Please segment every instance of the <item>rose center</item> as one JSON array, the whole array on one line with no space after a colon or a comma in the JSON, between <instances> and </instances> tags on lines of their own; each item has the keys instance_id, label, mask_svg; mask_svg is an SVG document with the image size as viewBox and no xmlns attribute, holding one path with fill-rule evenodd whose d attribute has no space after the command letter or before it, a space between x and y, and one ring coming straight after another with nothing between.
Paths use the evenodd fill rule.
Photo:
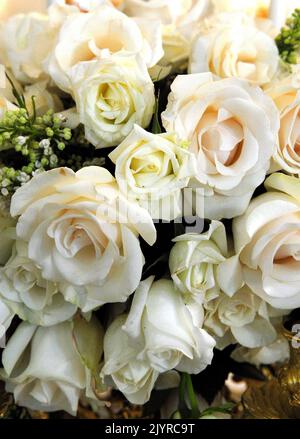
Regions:
<instances>
[{"instance_id":1,"label":"rose center","mask_svg":"<svg viewBox=\"0 0 300 439\"><path fill-rule=\"evenodd\" d=\"M219 162L225 166L231 166L239 159L243 145L243 130L240 124L232 117L219 122L219 117L218 113L209 112L204 115L198 127L199 131L199 144L207 158L212 164Z\"/></svg>"}]
</instances>

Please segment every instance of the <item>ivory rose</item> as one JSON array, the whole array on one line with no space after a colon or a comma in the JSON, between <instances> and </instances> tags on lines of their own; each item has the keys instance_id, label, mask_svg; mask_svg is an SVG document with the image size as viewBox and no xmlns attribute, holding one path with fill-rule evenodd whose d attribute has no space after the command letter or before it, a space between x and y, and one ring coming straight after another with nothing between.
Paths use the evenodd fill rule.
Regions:
<instances>
[{"instance_id":1,"label":"ivory rose","mask_svg":"<svg viewBox=\"0 0 300 439\"><path fill-rule=\"evenodd\" d=\"M70 75L72 68L82 62L107 58L116 53L139 54L148 67L155 65L159 59L163 56L160 23L152 20L146 22L142 20L140 28L138 23L113 7L104 4L88 13L84 14L77 13L69 15L66 19L60 31L57 42L53 51L46 64L46 68L52 78L61 89L67 92L73 92L70 82Z\"/></svg>"},{"instance_id":2,"label":"ivory rose","mask_svg":"<svg viewBox=\"0 0 300 439\"><path fill-rule=\"evenodd\" d=\"M204 328L212 335L216 338L218 347L222 349L228 345L238 343L243 346L249 348L256 348L269 345L275 341L277 337L277 332L271 320L272 310L265 302L258 297L246 286L230 297L221 292L219 297L210 302L205 304L205 313ZM276 311L273 312L276 316Z\"/></svg>"},{"instance_id":3,"label":"ivory rose","mask_svg":"<svg viewBox=\"0 0 300 439\"><path fill-rule=\"evenodd\" d=\"M29 182L16 191L12 198L11 207L12 216L19 216L17 224L17 236L28 243L28 257L41 268L43 279L60 283L60 290L68 301L77 305L85 311L89 311L106 303L124 302L140 283L144 259L138 238L139 234L150 244L155 243L156 233L152 220L147 211L132 203L122 196L112 175L104 168L93 166L82 169L76 173L67 168L59 168L37 175Z\"/></svg>"},{"instance_id":4,"label":"ivory rose","mask_svg":"<svg viewBox=\"0 0 300 439\"><path fill-rule=\"evenodd\" d=\"M271 81L277 72L279 64L279 53L275 42L273 38L257 28L254 22L248 21L238 14L226 20L229 15L225 14L224 19L218 18L213 16L212 20L215 24L207 33L204 29L194 40L190 58L189 73L199 73L211 71L214 74L222 78L235 77L244 79L254 84L261 85L265 84Z\"/></svg>"},{"instance_id":5,"label":"ivory rose","mask_svg":"<svg viewBox=\"0 0 300 439\"><path fill-rule=\"evenodd\" d=\"M201 328L203 315L201 309L189 308L185 305L179 293L174 287L171 281L167 280L154 281L154 277L151 277L141 283L134 296L130 312L116 318L106 332L104 340L104 353L105 361L101 374L106 384L112 382L116 388L123 392L128 400L136 404L143 404L149 400L151 392L154 386L161 389L165 388L178 387L178 374L173 369L189 373L198 373L211 363L215 341Z\"/></svg>"},{"instance_id":6,"label":"ivory rose","mask_svg":"<svg viewBox=\"0 0 300 439\"><path fill-rule=\"evenodd\" d=\"M161 389L176 387L179 385L179 376L174 372L168 372L161 374L151 366L149 362L139 357L139 348L130 339L123 327L126 322L127 316L122 314L111 324L106 332L104 339L104 345L105 363L100 375L108 385L112 385L122 392L129 401L134 404L145 404L150 398L154 385L157 389Z\"/></svg>"},{"instance_id":7,"label":"ivory rose","mask_svg":"<svg viewBox=\"0 0 300 439\"><path fill-rule=\"evenodd\" d=\"M233 231L236 251L240 256L245 281L254 293L274 307L286 310L300 307L300 264L299 260L300 244L300 183L299 179L281 174L274 174L265 181L268 192L256 198L252 201L244 215L234 220Z\"/></svg>"},{"instance_id":8,"label":"ivory rose","mask_svg":"<svg viewBox=\"0 0 300 439\"><path fill-rule=\"evenodd\" d=\"M189 57L192 39L197 31L201 26L202 19L208 15L212 10L210 0L140 0L125 0L124 5L124 12L129 15L135 17L142 17L147 20L152 19L159 19L162 24L162 32L164 55L159 63L159 67L166 66L170 64L179 68L183 67Z\"/></svg>"},{"instance_id":9,"label":"ivory rose","mask_svg":"<svg viewBox=\"0 0 300 439\"><path fill-rule=\"evenodd\" d=\"M300 102L299 81L296 75L292 75L270 84L266 87L265 91L273 100L280 113L280 128L276 151L274 152L275 168L284 170L289 173L300 175Z\"/></svg>"},{"instance_id":10,"label":"ivory rose","mask_svg":"<svg viewBox=\"0 0 300 439\"><path fill-rule=\"evenodd\" d=\"M40 80L47 79L48 77L43 68L43 63L52 49L55 42L57 32L57 28L51 25L48 16L46 15L33 12L28 14L21 14L13 16L2 24L0 30L0 39L1 53L0 58L3 63L12 70L13 74L21 83L30 84Z\"/></svg>"},{"instance_id":11,"label":"ivory rose","mask_svg":"<svg viewBox=\"0 0 300 439\"><path fill-rule=\"evenodd\" d=\"M186 301L194 300L201 304L208 302L218 297L220 293L220 289L231 295L241 287L243 283L240 266L236 256L230 257L230 250L228 246L225 227L221 222L216 221L212 221L207 232L200 234L191 233L179 236L174 239L175 244L170 253L169 264L171 275L175 285L182 293Z\"/></svg>"},{"instance_id":12,"label":"ivory rose","mask_svg":"<svg viewBox=\"0 0 300 439\"><path fill-rule=\"evenodd\" d=\"M173 1L165 0L124 0L124 6L123 8L125 13L131 16L135 16L160 19L164 25L174 24L178 27L185 25L191 25L198 22L209 7L209 0L171 0Z\"/></svg>"},{"instance_id":13,"label":"ivory rose","mask_svg":"<svg viewBox=\"0 0 300 439\"><path fill-rule=\"evenodd\" d=\"M246 210L255 189L263 182L275 149L276 139L279 126L279 114L273 102L259 87L255 87L242 80L231 78L221 80L216 78L210 73L199 73L201 74L179 75L173 82L166 111L162 115L163 125L168 132L175 132L178 136L191 142L190 151L196 154L198 162L197 176L192 183L192 187L201 188L196 193L196 197L204 198L205 218L212 219L230 218L240 215Z\"/></svg>"},{"instance_id":14,"label":"ivory rose","mask_svg":"<svg viewBox=\"0 0 300 439\"><path fill-rule=\"evenodd\" d=\"M17 404L35 410L51 412L63 410L76 417L79 398L86 393L91 397L90 384L91 373L83 364L80 353L75 346L74 338L82 343L83 341L88 342L86 346L86 352L95 364L99 363L102 355L102 347L103 331L99 323L95 319L75 333L71 322L67 322L47 328L35 326L25 322L21 323L10 339L2 355L3 368L0 372L1 378L6 384L6 391L13 393Z\"/></svg>"},{"instance_id":15,"label":"ivory rose","mask_svg":"<svg viewBox=\"0 0 300 439\"><path fill-rule=\"evenodd\" d=\"M152 134L135 125L133 130L129 135L109 156L116 165L115 175L120 189L126 196L137 201L143 207L149 210L153 218L158 219L172 220L182 215L182 189L187 187L190 178L196 174L196 158L187 150L188 146L184 142L180 142L174 135L168 134Z\"/></svg>"},{"instance_id":16,"label":"ivory rose","mask_svg":"<svg viewBox=\"0 0 300 439\"><path fill-rule=\"evenodd\" d=\"M85 127L86 138L97 148L116 146L125 139L132 130L135 123L146 128L149 124L153 114L155 102L154 86L145 67L138 58L125 55L103 60L80 64L73 71L72 81L75 99L81 122Z\"/></svg>"},{"instance_id":17,"label":"ivory rose","mask_svg":"<svg viewBox=\"0 0 300 439\"><path fill-rule=\"evenodd\" d=\"M192 374L198 374L211 363L215 341L202 329L203 317L201 307L187 307L180 294L175 288L172 281L163 279L153 283L155 277L151 277L141 283L134 296L130 312L124 326L124 330L141 350L141 355L137 358L143 358L156 370L161 373L174 369Z\"/></svg>"},{"instance_id":18,"label":"ivory rose","mask_svg":"<svg viewBox=\"0 0 300 439\"><path fill-rule=\"evenodd\" d=\"M37 265L28 258L28 253L27 244L22 241L17 241L13 249L12 256L3 268L0 268L0 300L3 300L10 309L22 319L41 326L49 326L69 319L75 314L77 307L65 301L56 284L47 280L43 279L41 271Z\"/></svg>"},{"instance_id":19,"label":"ivory rose","mask_svg":"<svg viewBox=\"0 0 300 439\"><path fill-rule=\"evenodd\" d=\"M246 348L242 346L237 347L230 356L236 361L244 363L245 362L255 365L256 367L260 367L262 365L271 365L277 363L284 363L288 361L290 353L290 349L289 344L286 338L279 334L277 338L274 342L269 345L258 348L252 349Z\"/></svg>"}]
</instances>

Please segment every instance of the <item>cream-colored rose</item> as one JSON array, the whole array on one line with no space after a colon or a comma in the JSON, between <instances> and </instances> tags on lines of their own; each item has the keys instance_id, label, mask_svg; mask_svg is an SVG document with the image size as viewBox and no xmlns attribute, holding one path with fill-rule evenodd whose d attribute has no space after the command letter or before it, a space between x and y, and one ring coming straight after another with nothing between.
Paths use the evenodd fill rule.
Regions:
<instances>
[{"instance_id":1,"label":"cream-colored rose","mask_svg":"<svg viewBox=\"0 0 300 439\"><path fill-rule=\"evenodd\" d=\"M10 339L2 355L2 361L4 369L0 370L1 379L5 381L7 391L13 393L17 404L33 410L38 410L50 412L62 410L76 416L80 396L87 393L91 397L90 384L91 375L90 370L86 367L76 344L85 342L85 356L90 358L90 364L97 364L101 361L103 332L100 324L93 319L89 324L81 325L79 329L72 329L72 322L63 323L48 328L35 326L25 322L21 323Z\"/></svg>"},{"instance_id":2,"label":"cream-colored rose","mask_svg":"<svg viewBox=\"0 0 300 439\"><path fill-rule=\"evenodd\" d=\"M132 130L135 124L145 128L149 125L153 114L155 103L154 86L144 64L136 57L123 55L98 61L80 64L72 71L72 85L80 121L85 127L86 138L97 148L116 146L126 138Z\"/></svg>"},{"instance_id":3,"label":"cream-colored rose","mask_svg":"<svg viewBox=\"0 0 300 439\"><path fill-rule=\"evenodd\" d=\"M175 244L171 251L169 261L169 265L172 278L176 286L181 292L187 301L194 300L200 303L205 303L218 297L220 293L220 289L231 295L241 287L243 283L240 266L236 257L229 258L229 251L228 247L225 226L220 222L212 221L208 231L202 234L198 234L192 233L180 236L174 239Z\"/></svg>"},{"instance_id":4,"label":"cream-colored rose","mask_svg":"<svg viewBox=\"0 0 300 439\"><path fill-rule=\"evenodd\" d=\"M196 174L196 159L187 149L187 145L179 141L176 137L169 134L152 134L135 125L133 130L129 135L109 156L116 165L115 176L121 191L128 197L137 201L140 205L148 210L154 219L164 219L168 221L173 220L182 215L182 189L187 187L190 178Z\"/></svg>"},{"instance_id":5,"label":"cream-colored rose","mask_svg":"<svg viewBox=\"0 0 300 439\"><path fill-rule=\"evenodd\" d=\"M62 90L72 93L73 89L70 83L70 76L72 68L80 63L97 59L105 59L116 53L139 54L148 67L154 66L163 55L160 22L142 20L140 24L116 9L105 4L90 12L85 14L75 13L67 17L60 31L56 45L52 53L45 66L50 75L55 82Z\"/></svg>"},{"instance_id":6,"label":"cream-colored rose","mask_svg":"<svg viewBox=\"0 0 300 439\"><path fill-rule=\"evenodd\" d=\"M105 363L101 372L101 376L107 384L112 385L122 392L129 401L134 404L145 404L150 398L154 386L158 389L165 389L179 386L179 376L174 372L168 372L161 374L151 366L147 359L140 358L139 346L135 344L124 330L124 324L126 323L127 315L123 315L114 320L106 332L104 339L104 347Z\"/></svg>"},{"instance_id":7,"label":"cream-colored rose","mask_svg":"<svg viewBox=\"0 0 300 439\"><path fill-rule=\"evenodd\" d=\"M57 32L57 28L52 26L47 15L36 13L31 13L27 14L20 14L12 17L1 25L0 34L0 44L2 52L0 58L5 65L10 68L17 79L21 82L26 84L30 84L48 77L44 71L42 65L52 49L55 42Z\"/></svg>"},{"instance_id":8,"label":"cream-colored rose","mask_svg":"<svg viewBox=\"0 0 300 439\"><path fill-rule=\"evenodd\" d=\"M86 312L107 303L124 302L137 287L140 282L144 260L138 237L139 233L149 244L155 243L156 233L150 214L136 204L128 201L119 191L114 178L106 169L97 166L84 168L76 173L67 168L60 168L37 175L29 182L16 191L12 198L11 207L11 216L18 216L17 229L18 238L28 242L28 257L41 268L43 278L50 281L60 283L60 290L68 301L77 305Z\"/></svg>"},{"instance_id":9,"label":"cream-colored rose","mask_svg":"<svg viewBox=\"0 0 300 439\"><path fill-rule=\"evenodd\" d=\"M216 19L216 25L208 32L201 32L194 40L189 63L189 73L199 73L211 71L214 74L222 78L235 77L244 79L254 84L261 85L270 82L277 72L279 64L279 53L277 47L273 38L257 28L254 23L249 22L238 14L231 17L225 14L224 19L212 18L213 24Z\"/></svg>"},{"instance_id":10,"label":"cream-colored rose","mask_svg":"<svg viewBox=\"0 0 300 439\"><path fill-rule=\"evenodd\" d=\"M269 192L253 199L244 215L234 220L233 231L236 251L240 256L240 260L243 266L243 273L246 284L250 287L253 292L274 307L281 309L292 309L300 306L300 185L300 179L280 174L273 174L265 183Z\"/></svg>"},{"instance_id":11,"label":"cream-colored rose","mask_svg":"<svg viewBox=\"0 0 300 439\"><path fill-rule=\"evenodd\" d=\"M32 85L25 87L24 95L26 103L28 109L32 114L33 110L32 97L34 97L35 106L36 110L36 114L39 116L43 115L50 109L57 113L63 111L63 106L62 102L57 94L53 90L49 90L47 86L49 81L45 80L46 81L39 81Z\"/></svg>"},{"instance_id":12,"label":"cream-colored rose","mask_svg":"<svg viewBox=\"0 0 300 439\"><path fill-rule=\"evenodd\" d=\"M270 84L266 87L265 92L272 98L280 113L280 127L277 148L274 156L275 164L275 168L284 170L289 173L300 175L300 102L299 81L296 74Z\"/></svg>"},{"instance_id":13,"label":"cream-colored rose","mask_svg":"<svg viewBox=\"0 0 300 439\"><path fill-rule=\"evenodd\" d=\"M161 373L174 369L192 374L198 374L208 366L212 360L215 342L202 327L203 321L203 315L201 306L186 306L179 291L175 288L171 280L161 280L153 282L155 277L151 277L141 283L134 296L130 312L124 325L124 329L134 342L136 346L140 346L141 354L137 357L145 360L156 370Z\"/></svg>"},{"instance_id":14,"label":"cream-colored rose","mask_svg":"<svg viewBox=\"0 0 300 439\"><path fill-rule=\"evenodd\" d=\"M135 17L142 17L146 19L159 19L162 24L162 32L164 55L158 64L161 69L165 66L171 65L175 68L185 68L190 53L192 40L195 34L201 26L202 19L208 15L211 11L211 5L209 0L138 0L125 0L124 7L124 12L129 15Z\"/></svg>"},{"instance_id":15,"label":"cream-colored rose","mask_svg":"<svg viewBox=\"0 0 300 439\"><path fill-rule=\"evenodd\" d=\"M209 0L128 0L124 0L124 12L130 16L134 16L159 19L164 25L168 25L172 24L178 27L187 26L191 26L194 24L199 22L209 8Z\"/></svg>"},{"instance_id":16,"label":"cream-colored rose","mask_svg":"<svg viewBox=\"0 0 300 439\"><path fill-rule=\"evenodd\" d=\"M244 363L245 362L255 365L257 367L261 367L261 365L271 365L277 363L285 363L289 358L290 353L290 349L288 341L282 335L278 335L277 339L269 345L265 346L259 348L251 349L241 346L237 347L233 352L231 356L235 361Z\"/></svg>"},{"instance_id":17,"label":"cream-colored rose","mask_svg":"<svg viewBox=\"0 0 300 439\"><path fill-rule=\"evenodd\" d=\"M43 278L40 268L32 261L28 257L28 251L27 244L22 241L16 241L11 257L4 267L0 269L0 296L9 308L22 319L31 323L42 326L50 326L68 320L75 314L77 307L67 302L59 291L58 285Z\"/></svg>"},{"instance_id":18,"label":"cream-colored rose","mask_svg":"<svg viewBox=\"0 0 300 439\"><path fill-rule=\"evenodd\" d=\"M275 341L277 336L277 332L272 322L271 318L273 311L267 305L267 304L258 297L246 286L230 297L222 293L218 297L205 305L205 313L204 328L217 339L217 345L221 350L228 345L238 343L243 346L249 348L256 348L269 345Z\"/></svg>"},{"instance_id":19,"label":"cream-colored rose","mask_svg":"<svg viewBox=\"0 0 300 439\"><path fill-rule=\"evenodd\" d=\"M252 86L242 80L231 78L220 80L216 78L210 73L196 74L177 76L171 87L167 109L162 115L163 125L168 132L175 132L178 136L191 142L190 150L196 154L198 161L198 170L193 186L201 189L195 193L202 201L204 192L204 213L206 218L213 219L230 218L240 215L246 210L254 191L263 181L270 165L270 161L275 149L276 138L279 127L279 114L272 100L258 87Z\"/></svg>"}]
</instances>

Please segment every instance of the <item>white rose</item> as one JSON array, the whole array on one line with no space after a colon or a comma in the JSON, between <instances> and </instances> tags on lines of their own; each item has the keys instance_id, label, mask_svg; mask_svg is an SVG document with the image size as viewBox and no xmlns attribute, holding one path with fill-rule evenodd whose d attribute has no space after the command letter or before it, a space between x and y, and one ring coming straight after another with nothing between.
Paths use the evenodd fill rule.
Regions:
<instances>
[{"instance_id":1,"label":"white rose","mask_svg":"<svg viewBox=\"0 0 300 439\"><path fill-rule=\"evenodd\" d=\"M12 198L11 211L13 216L20 215L17 225L17 236L28 243L28 257L41 268L43 279L61 283L60 288L67 300L77 305L85 311L89 311L106 303L121 302L125 301L138 285L141 277L144 260L138 237L139 233L150 244L155 243L156 233L150 214L136 204L128 202L120 193L114 178L106 169L99 167L86 167L75 173L67 168L60 168L37 175L29 182L16 191Z\"/></svg>"},{"instance_id":2,"label":"white rose","mask_svg":"<svg viewBox=\"0 0 300 439\"><path fill-rule=\"evenodd\" d=\"M134 16L159 19L163 24L168 25L173 24L179 27L184 25L189 26L199 22L200 20L209 8L209 0L129 0L125 0L124 5L124 12L130 16Z\"/></svg>"},{"instance_id":3,"label":"white rose","mask_svg":"<svg viewBox=\"0 0 300 439\"><path fill-rule=\"evenodd\" d=\"M60 88L67 92L72 92L72 87L70 83L70 70L75 66L82 62L90 61L94 59L101 59L109 57L115 53L139 54L148 67L154 66L163 55L161 31L159 22L152 21L146 22L143 20L140 27L135 21L113 7L107 5L103 5L88 13L84 14L76 13L67 17L60 31L56 45L45 67L52 78Z\"/></svg>"},{"instance_id":4,"label":"white rose","mask_svg":"<svg viewBox=\"0 0 300 439\"><path fill-rule=\"evenodd\" d=\"M173 240L175 244L170 253L169 265L172 278L176 286L184 296L186 300L192 299L200 303L206 302L214 299L219 296L221 289L231 295L241 287L243 283L241 271L238 261L236 257L229 258L229 251L227 243L226 231L224 226L221 222L213 221L210 225L209 229L206 233L200 234L191 233L177 237Z\"/></svg>"},{"instance_id":5,"label":"white rose","mask_svg":"<svg viewBox=\"0 0 300 439\"><path fill-rule=\"evenodd\" d=\"M158 219L172 220L182 215L182 189L187 187L190 178L196 174L196 159L187 149L187 145L179 141L176 137L169 134L152 134L135 125L133 130L129 135L109 156L116 165L115 175L120 189L123 193L131 199L135 199L143 207L149 210L153 218Z\"/></svg>"},{"instance_id":6,"label":"white rose","mask_svg":"<svg viewBox=\"0 0 300 439\"><path fill-rule=\"evenodd\" d=\"M300 306L300 263L299 259L300 247L300 183L299 179L281 174L273 174L265 183L269 192L258 197L252 201L244 215L234 221L233 230L236 252L240 255L245 281L252 291L275 308L284 309L292 309Z\"/></svg>"},{"instance_id":7,"label":"white rose","mask_svg":"<svg viewBox=\"0 0 300 439\"><path fill-rule=\"evenodd\" d=\"M87 63L81 63L73 70L72 77L75 99L81 122L85 127L86 139L98 148L115 146L122 142L132 130L135 123L145 128L149 125L153 114L155 103L154 86L144 65L135 57L125 55Z\"/></svg>"},{"instance_id":8,"label":"white rose","mask_svg":"<svg viewBox=\"0 0 300 439\"><path fill-rule=\"evenodd\" d=\"M146 19L158 19L161 21L163 28L162 32L164 55L162 59L159 63L160 66L165 66L171 64L176 68L184 68L190 53L193 36L201 25L202 19L208 15L211 10L211 5L209 0L147 0L126 0L124 6L124 12L131 16L138 17L142 17Z\"/></svg>"},{"instance_id":9,"label":"white rose","mask_svg":"<svg viewBox=\"0 0 300 439\"><path fill-rule=\"evenodd\" d=\"M242 346L236 348L231 355L231 356L235 361L244 363L245 362L255 365L256 367L260 367L262 365L272 365L276 363L285 363L289 358L290 353L290 349L288 341L282 335L278 335L277 339L269 345L258 348L253 349L249 349Z\"/></svg>"},{"instance_id":10,"label":"white rose","mask_svg":"<svg viewBox=\"0 0 300 439\"><path fill-rule=\"evenodd\" d=\"M0 371L1 377L6 382L6 391L13 393L17 404L35 410L51 412L61 410L76 416L80 396L86 393L90 396L90 370L85 367L80 352L75 348L74 341L89 342L86 346L86 352L95 364L99 363L102 353L102 345L103 331L99 324L94 321L82 327L75 333L70 322L63 323L48 328L35 326L25 322L21 323L9 341L2 355L2 361L4 369Z\"/></svg>"},{"instance_id":11,"label":"white rose","mask_svg":"<svg viewBox=\"0 0 300 439\"><path fill-rule=\"evenodd\" d=\"M144 404L150 399L151 393L154 387L161 389L176 387L179 385L179 377L175 372L171 372L160 375L160 373L151 366L148 361L138 357L140 353L139 347L135 345L123 328L128 316L124 315L117 318L110 326L106 332L104 339L104 347L105 363L101 372L101 376L107 384L111 384L124 394L129 401L134 404Z\"/></svg>"},{"instance_id":12,"label":"white rose","mask_svg":"<svg viewBox=\"0 0 300 439\"><path fill-rule=\"evenodd\" d=\"M276 168L285 170L288 173L300 175L300 102L299 81L296 76L293 75L276 82L269 84L264 91L272 98L280 113L280 126L278 142L276 151L274 155L275 165Z\"/></svg>"},{"instance_id":13,"label":"white rose","mask_svg":"<svg viewBox=\"0 0 300 439\"><path fill-rule=\"evenodd\" d=\"M253 24L245 24L240 21L240 16L237 14L235 23L230 20L226 23L221 23L217 25L208 33L204 32L199 34L194 40L190 58L189 71L191 73L211 72L222 78L235 77L244 79L254 84L261 85L270 82L275 75L277 71L279 63L279 53L274 38L261 31Z\"/></svg>"},{"instance_id":14,"label":"white rose","mask_svg":"<svg viewBox=\"0 0 300 439\"><path fill-rule=\"evenodd\" d=\"M28 253L27 244L22 241L17 241L13 249L12 256L3 268L0 268L0 295L8 307L22 319L41 326L50 326L64 321L69 319L75 314L77 307L65 301L56 284L47 280L43 279L41 271L37 265L28 258Z\"/></svg>"},{"instance_id":15,"label":"white rose","mask_svg":"<svg viewBox=\"0 0 300 439\"><path fill-rule=\"evenodd\" d=\"M201 329L203 316L201 307L187 307L178 291L170 280L160 280L153 283L154 278L151 277L141 283L134 296L130 312L124 326L126 332L141 348L141 355L137 358L142 358L156 370L161 373L174 369L193 374L197 374L204 370L212 361L215 340L209 336L207 332Z\"/></svg>"},{"instance_id":16,"label":"white rose","mask_svg":"<svg viewBox=\"0 0 300 439\"><path fill-rule=\"evenodd\" d=\"M47 15L36 13L30 13L25 15L21 14L12 17L2 25L0 38L3 52L1 56L2 61L8 67L10 67L13 73L18 80L26 84L35 82L47 78L42 66L43 63L51 51L56 38L57 29L51 26Z\"/></svg>"},{"instance_id":17,"label":"white rose","mask_svg":"<svg viewBox=\"0 0 300 439\"><path fill-rule=\"evenodd\" d=\"M191 142L190 150L196 154L198 159L198 171L193 186L202 189L195 192L202 200L204 190L204 201L205 217L211 219L231 218L242 214L247 207L255 189L262 183L269 167L271 158L274 152L279 124L279 114L272 100L258 87L251 86L244 81L234 78L218 80L210 73L197 74L177 76L171 87L167 109L162 115L163 125L167 131L174 132L181 138L186 139Z\"/></svg>"},{"instance_id":18,"label":"white rose","mask_svg":"<svg viewBox=\"0 0 300 439\"><path fill-rule=\"evenodd\" d=\"M277 332L272 323L269 314L273 314L269 310L265 302L256 296L249 288L245 286L231 297L221 293L218 298L210 302L205 305L205 315L204 328L217 338L217 345L221 350L228 345L238 343L247 348L255 348L268 345L274 342L277 336Z\"/></svg>"}]
</instances>

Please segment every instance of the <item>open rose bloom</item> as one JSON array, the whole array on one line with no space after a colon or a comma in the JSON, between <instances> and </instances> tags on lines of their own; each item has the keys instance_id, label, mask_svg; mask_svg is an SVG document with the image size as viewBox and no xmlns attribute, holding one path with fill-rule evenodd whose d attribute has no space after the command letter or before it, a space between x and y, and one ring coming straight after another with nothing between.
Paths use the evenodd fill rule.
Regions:
<instances>
[{"instance_id":1,"label":"open rose bloom","mask_svg":"<svg viewBox=\"0 0 300 439\"><path fill-rule=\"evenodd\" d=\"M262 378L263 365L276 372L289 361L291 345L284 336L283 325L300 321L300 13L300 1L246 0L52 0L46 1L2 0L0 8L0 417L21 416L66 417L179 419L232 418L247 386L240 380ZM12 404L2 408L2 395Z\"/></svg>"}]
</instances>

